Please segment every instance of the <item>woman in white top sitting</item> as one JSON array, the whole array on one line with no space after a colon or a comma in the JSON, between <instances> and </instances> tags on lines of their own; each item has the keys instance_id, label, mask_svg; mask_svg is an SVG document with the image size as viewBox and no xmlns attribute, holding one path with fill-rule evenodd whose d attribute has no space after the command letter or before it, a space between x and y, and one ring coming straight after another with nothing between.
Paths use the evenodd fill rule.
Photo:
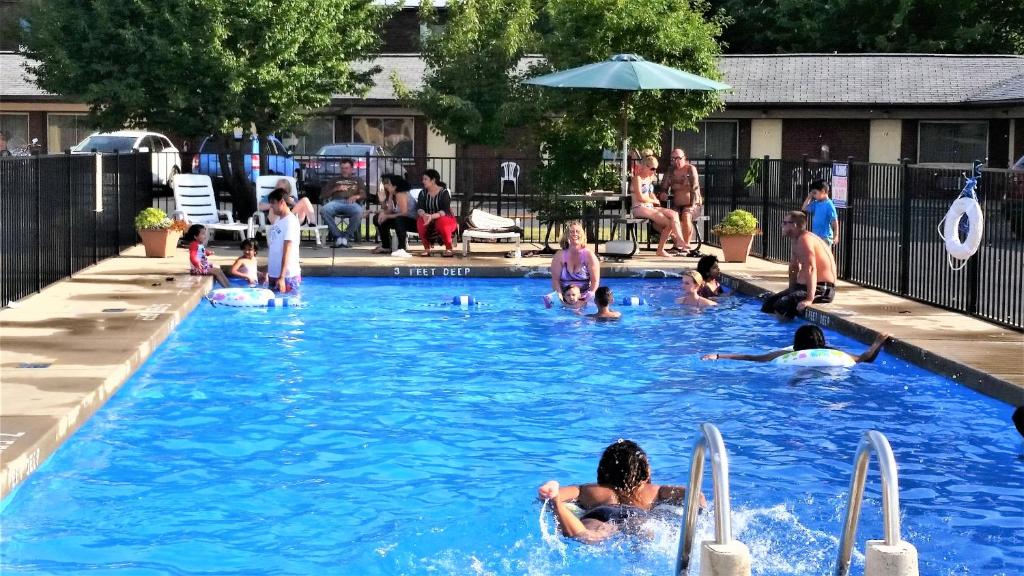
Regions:
<instances>
[{"instance_id":1,"label":"woman in white top sitting","mask_svg":"<svg viewBox=\"0 0 1024 576\"><path fill-rule=\"evenodd\" d=\"M667 257L671 256L664 248L671 237L675 237L677 246L686 246L681 228L679 216L673 209L661 207L655 191L655 172L658 166L658 161L652 154L634 164L633 176L631 182L632 206L632 215L636 218L644 218L650 220L659 233L658 256Z\"/></svg>"}]
</instances>

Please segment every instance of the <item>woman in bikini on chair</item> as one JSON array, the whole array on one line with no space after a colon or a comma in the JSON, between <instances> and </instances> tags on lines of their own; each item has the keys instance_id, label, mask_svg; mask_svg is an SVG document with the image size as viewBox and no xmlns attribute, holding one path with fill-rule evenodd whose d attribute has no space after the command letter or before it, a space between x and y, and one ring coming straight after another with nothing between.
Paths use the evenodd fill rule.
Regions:
<instances>
[{"instance_id":1,"label":"woman in bikini on chair","mask_svg":"<svg viewBox=\"0 0 1024 576\"><path fill-rule=\"evenodd\" d=\"M594 293L600 285L600 264L595 254L587 248L587 237L582 223L577 220L566 223L560 243L561 248L553 255L550 267L552 291L558 293L560 299L564 299L563 295L566 288L573 285L578 286L583 294L583 300L591 300Z\"/></svg>"},{"instance_id":2,"label":"woman in bikini on chair","mask_svg":"<svg viewBox=\"0 0 1024 576\"><path fill-rule=\"evenodd\" d=\"M632 203L632 215L636 218L642 218L650 220L659 233L658 256L667 257L672 256L664 249L668 241L674 235L678 246L686 246L681 228L679 216L673 209L661 207L655 192L655 172L658 166L658 160L653 156L647 156L635 164L631 183Z\"/></svg>"}]
</instances>

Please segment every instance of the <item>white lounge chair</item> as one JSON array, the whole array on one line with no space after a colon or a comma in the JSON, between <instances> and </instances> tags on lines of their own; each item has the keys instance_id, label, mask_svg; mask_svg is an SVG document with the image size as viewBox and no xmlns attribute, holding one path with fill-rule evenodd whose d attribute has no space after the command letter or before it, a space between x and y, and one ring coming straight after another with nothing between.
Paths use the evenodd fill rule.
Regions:
<instances>
[{"instance_id":1,"label":"white lounge chair","mask_svg":"<svg viewBox=\"0 0 1024 576\"><path fill-rule=\"evenodd\" d=\"M292 177L273 175L265 175L257 177L256 186L256 195L257 207L261 203L267 203L269 193L273 191L278 181L282 179L288 180L293 190L297 193L297 186L296 179ZM315 223L307 223L299 227L301 232L311 232L314 236L317 248L322 247L321 230L326 234L327 226L320 223L320 216L319 205L314 205L315 211ZM249 218L250 236L254 237L257 231L266 234L269 225L266 214L257 208L256 212Z\"/></svg>"},{"instance_id":2,"label":"white lounge chair","mask_svg":"<svg viewBox=\"0 0 1024 576\"><path fill-rule=\"evenodd\" d=\"M507 239L516 241L516 250L520 247L522 232L518 220L493 215L479 209L474 209L468 218L468 228L462 232L463 257L469 255L469 243L474 240L498 240Z\"/></svg>"},{"instance_id":3,"label":"white lounge chair","mask_svg":"<svg viewBox=\"0 0 1024 576\"><path fill-rule=\"evenodd\" d=\"M172 185L176 209L174 213L182 215L190 224L203 224L211 233L216 230L224 230L236 233L244 240L249 237L249 225L241 222L235 222L230 211L218 210L215 193L210 177L206 175L194 174L179 174L174 177Z\"/></svg>"}]
</instances>

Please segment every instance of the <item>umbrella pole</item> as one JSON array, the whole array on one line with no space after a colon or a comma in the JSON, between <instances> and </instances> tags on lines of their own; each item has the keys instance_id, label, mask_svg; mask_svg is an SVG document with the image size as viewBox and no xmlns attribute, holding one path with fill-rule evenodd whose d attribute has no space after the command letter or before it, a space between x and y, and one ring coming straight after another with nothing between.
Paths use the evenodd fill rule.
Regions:
<instances>
[{"instance_id":1,"label":"umbrella pole","mask_svg":"<svg viewBox=\"0 0 1024 576\"><path fill-rule=\"evenodd\" d=\"M621 194L624 196L628 194L628 173L627 169L628 155L628 112L629 104L632 92L626 91L622 107L622 126L621 130L622 142L622 158L620 166Z\"/></svg>"}]
</instances>

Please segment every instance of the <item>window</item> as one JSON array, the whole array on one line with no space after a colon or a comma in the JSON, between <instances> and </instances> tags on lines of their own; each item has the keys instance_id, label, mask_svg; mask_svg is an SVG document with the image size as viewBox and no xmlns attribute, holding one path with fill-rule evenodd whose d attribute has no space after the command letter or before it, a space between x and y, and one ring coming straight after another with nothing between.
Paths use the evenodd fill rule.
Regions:
<instances>
[{"instance_id":1,"label":"window","mask_svg":"<svg viewBox=\"0 0 1024 576\"><path fill-rule=\"evenodd\" d=\"M51 154L57 154L66 149L74 147L92 132L91 128L86 121L88 117L84 114L59 114L49 113L47 117L47 152Z\"/></svg>"},{"instance_id":2,"label":"window","mask_svg":"<svg viewBox=\"0 0 1024 576\"><path fill-rule=\"evenodd\" d=\"M310 117L306 121L296 132L295 137L297 141L295 144L295 153L300 154L315 154L323 146L335 142L335 125L333 117Z\"/></svg>"},{"instance_id":3,"label":"window","mask_svg":"<svg viewBox=\"0 0 1024 576\"><path fill-rule=\"evenodd\" d=\"M975 160L983 161L987 158L988 132L988 122L926 122L922 121L919 125L918 163L970 164Z\"/></svg>"},{"instance_id":4,"label":"window","mask_svg":"<svg viewBox=\"0 0 1024 576\"><path fill-rule=\"evenodd\" d=\"M376 144L382 146L395 156L408 157L414 156L414 131L415 123L413 117L364 117L358 116L353 118L353 128L352 141L358 143Z\"/></svg>"},{"instance_id":5,"label":"window","mask_svg":"<svg viewBox=\"0 0 1024 576\"><path fill-rule=\"evenodd\" d=\"M11 114L5 113L0 115L0 130L6 138L6 146L8 150L13 150L25 146L28 142L28 114Z\"/></svg>"},{"instance_id":6,"label":"window","mask_svg":"<svg viewBox=\"0 0 1024 576\"><path fill-rule=\"evenodd\" d=\"M673 129L673 148L682 148L689 159L715 158L719 159L736 158L738 154L737 141L738 123L733 121L710 121L698 123L698 131L680 131Z\"/></svg>"}]
</instances>

